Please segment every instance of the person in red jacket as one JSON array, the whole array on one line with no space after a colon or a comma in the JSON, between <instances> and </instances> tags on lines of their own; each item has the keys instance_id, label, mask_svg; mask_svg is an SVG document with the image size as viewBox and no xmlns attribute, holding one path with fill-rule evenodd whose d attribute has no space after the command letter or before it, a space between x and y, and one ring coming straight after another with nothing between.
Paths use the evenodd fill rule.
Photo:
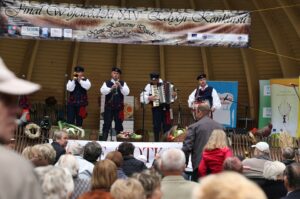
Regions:
<instances>
[{"instance_id":1,"label":"person in red jacket","mask_svg":"<svg viewBox=\"0 0 300 199\"><path fill-rule=\"evenodd\" d=\"M204 148L204 151L202 155L202 159L200 163L198 168L198 172L199 176L203 176L207 175L211 173L217 173L221 172L223 168L223 164L224 160L228 157L232 157L232 152L230 148L228 147L227 142L227 138L225 133L223 130L217 129L218 130L213 130L213 131L207 143Z\"/></svg>"}]
</instances>

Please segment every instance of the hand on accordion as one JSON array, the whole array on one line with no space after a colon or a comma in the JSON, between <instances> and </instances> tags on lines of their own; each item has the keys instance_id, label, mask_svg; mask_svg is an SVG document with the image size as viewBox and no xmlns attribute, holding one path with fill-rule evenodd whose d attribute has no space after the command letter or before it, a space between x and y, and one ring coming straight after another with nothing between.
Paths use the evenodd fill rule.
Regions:
<instances>
[{"instance_id":1,"label":"hand on accordion","mask_svg":"<svg viewBox=\"0 0 300 199\"><path fill-rule=\"evenodd\" d=\"M149 96L148 99L149 101L153 101L159 99L158 96Z\"/></svg>"},{"instance_id":2,"label":"hand on accordion","mask_svg":"<svg viewBox=\"0 0 300 199\"><path fill-rule=\"evenodd\" d=\"M174 98L177 96L177 92L173 92L172 95L173 99Z\"/></svg>"}]
</instances>

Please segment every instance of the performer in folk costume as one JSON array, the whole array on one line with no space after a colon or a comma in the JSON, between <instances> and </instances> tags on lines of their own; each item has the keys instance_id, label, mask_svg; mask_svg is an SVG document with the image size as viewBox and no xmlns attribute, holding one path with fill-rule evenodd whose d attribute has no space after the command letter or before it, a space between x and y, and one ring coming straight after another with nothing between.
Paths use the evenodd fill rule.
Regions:
<instances>
[{"instance_id":1,"label":"performer in folk costume","mask_svg":"<svg viewBox=\"0 0 300 199\"><path fill-rule=\"evenodd\" d=\"M155 142L158 142L160 137L161 126L163 127L163 131L165 134L165 132L169 131L172 125L171 121L172 117L173 119L172 112L170 109L170 103L162 103L159 99L158 93L152 93L156 91L152 89L154 85L154 88L162 86L166 83L170 83L163 80L159 78L159 73L158 73L152 72L154 73L150 73L150 83L148 83L145 87L144 91L141 93L140 98L141 103L147 104L151 103L152 107L152 116L153 124L154 138ZM177 96L177 92L172 92L171 100L173 103ZM173 85L171 83L172 87L173 89Z\"/></svg>"},{"instance_id":2,"label":"performer in folk costume","mask_svg":"<svg viewBox=\"0 0 300 199\"><path fill-rule=\"evenodd\" d=\"M108 134L111 128L112 121L114 118L116 134L117 133L118 135L122 130L123 132L123 125L122 125L124 118L124 96L128 95L130 91L128 86L127 86L126 82L120 80L120 76L122 73L121 69L117 68L118 67L113 67L112 69L111 76L111 80L106 80L108 81L104 82L100 90L101 94L105 95L104 122L102 130L102 137L103 141L106 141L108 137Z\"/></svg>"},{"instance_id":3,"label":"performer in folk costume","mask_svg":"<svg viewBox=\"0 0 300 199\"><path fill-rule=\"evenodd\" d=\"M216 90L212 87L207 85L206 80L206 74L200 74L197 78L199 85L189 96L188 100L188 104L189 108L193 108L193 105L196 103L209 102L211 110L211 112L213 112L217 109L219 109L221 108L221 104L220 99L218 95Z\"/></svg>"},{"instance_id":4,"label":"performer in folk costume","mask_svg":"<svg viewBox=\"0 0 300 199\"><path fill-rule=\"evenodd\" d=\"M74 69L73 79L68 81L67 86L66 84L67 91L69 91L70 92L68 101L67 110L67 122L71 124L75 124L77 126L81 127L84 119L85 119L87 115L86 108L87 104L88 106L88 101L87 90L89 90L91 86L91 82L85 77L84 76L84 67L80 66L76 66Z\"/></svg>"}]
</instances>

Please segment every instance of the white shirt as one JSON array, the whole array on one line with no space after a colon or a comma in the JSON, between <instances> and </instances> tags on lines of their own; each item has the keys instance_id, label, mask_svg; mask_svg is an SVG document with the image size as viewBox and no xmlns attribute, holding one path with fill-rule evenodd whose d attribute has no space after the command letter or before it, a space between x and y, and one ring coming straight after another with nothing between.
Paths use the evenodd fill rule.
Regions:
<instances>
[{"instance_id":1,"label":"white shirt","mask_svg":"<svg viewBox=\"0 0 300 199\"><path fill-rule=\"evenodd\" d=\"M66 86L67 90L67 91L71 92L74 91L76 85L75 82L77 80L69 80ZM91 82L87 79L85 80L79 80L79 82L81 86L82 87L86 90L89 90L91 86Z\"/></svg>"},{"instance_id":2,"label":"white shirt","mask_svg":"<svg viewBox=\"0 0 300 199\"><path fill-rule=\"evenodd\" d=\"M100 93L104 95L107 95L112 91L111 88L107 87L106 82L104 82L100 89ZM123 86L120 85L120 89L121 93L125 96L129 95L130 90L129 89L129 88L126 83L125 81ZM113 79L111 79L111 81L114 85L116 81Z\"/></svg>"},{"instance_id":3,"label":"white shirt","mask_svg":"<svg viewBox=\"0 0 300 199\"><path fill-rule=\"evenodd\" d=\"M152 95L151 86L149 82L145 87L143 92L141 92L140 97L140 102L145 104L149 104L150 103L149 96L151 96ZM160 78L158 83L163 83L163 80L161 79ZM176 96L172 98L175 99L173 100L177 99L177 96Z\"/></svg>"},{"instance_id":4,"label":"white shirt","mask_svg":"<svg viewBox=\"0 0 300 199\"><path fill-rule=\"evenodd\" d=\"M221 107L221 102L219 97L215 89L213 87L212 94L213 101L212 108L215 109L220 109ZM188 104L189 108L193 108L193 104L195 101L195 94L197 90L198 89L194 89L194 90L189 96L188 100ZM203 88L202 89L200 85L198 88L203 90L209 86L207 85Z\"/></svg>"}]
</instances>

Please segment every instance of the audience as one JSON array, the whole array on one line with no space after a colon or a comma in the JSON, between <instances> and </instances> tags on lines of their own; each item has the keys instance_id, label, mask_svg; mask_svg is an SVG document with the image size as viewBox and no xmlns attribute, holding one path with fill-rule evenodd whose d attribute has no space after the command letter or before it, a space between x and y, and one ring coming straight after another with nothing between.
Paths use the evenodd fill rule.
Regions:
<instances>
[{"instance_id":1,"label":"audience","mask_svg":"<svg viewBox=\"0 0 300 199\"><path fill-rule=\"evenodd\" d=\"M299 199L300 197L300 163L293 163L289 165L288 165L285 170L284 173L284 184L288 192L286 196L281 199Z\"/></svg>"},{"instance_id":2,"label":"audience","mask_svg":"<svg viewBox=\"0 0 300 199\"><path fill-rule=\"evenodd\" d=\"M226 158L223 164L223 170L228 171L234 171L239 173L243 173L243 166L241 160L237 157L229 157L227 158Z\"/></svg>"},{"instance_id":3,"label":"audience","mask_svg":"<svg viewBox=\"0 0 300 199\"><path fill-rule=\"evenodd\" d=\"M260 142L256 143L258 144L251 146L255 148L254 151L254 157L252 158L248 158L243 160L242 163L244 167L244 168L243 172L245 176L250 177L253 179L255 179L256 178L259 182L259 178L263 178L263 171L265 162L270 161L271 161L269 153L270 153L269 147L268 143L264 142Z\"/></svg>"},{"instance_id":4,"label":"audience","mask_svg":"<svg viewBox=\"0 0 300 199\"><path fill-rule=\"evenodd\" d=\"M137 173L133 174L132 178L137 179L142 185L143 186L146 197L146 199L161 199L162 195L161 188L161 179L160 175L156 172L152 170L145 170L141 173Z\"/></svg>"},{"instance_id":5,"label":"audience","mask_svg":"<svg viewBox=\"0 0 300 199\"><path fill-rule=\"evenodd\" d=\"M223 163L226 158L232 156L232 152L230 148L228 147L227 143L227 139L226 135L224 131L219 129L215 129L217 130L213 130L211 135L207 143L204 147L204 152L203 152L201 161L198 168L198 176L204 176L211 173L218 173L222 171L223 167Z\"/></svg>"},{"instance_id":6,"label":"audience","mask_svg":"<svg viewBox=\"0 0 300 199\"><path fill-rule=\"evenodd\" d=\"M137 173L141 172L145 169L147 168L143 162L139 160L137 160L134 156L134 150L135 148L133 144L129 142L122 142L118 147L118 151L122 154L124 162L123 163L122 168L125 174L130 177L133 173L137 172Z\"/></svg>"},{"instance_id":7,"label":"audience","mask_svg":"<svg viewBox=\"0 0 300 199\"><path fill-rule=\"evenodd\" d=\"M56 156L56 152L52 146L51 144L37 144L32 147L33 159L32 157L31 161L36 167L41 166L45 166L49 165L54 164Z\"/></svg>"},{"instance_id":8,"label":"audience","mask_svg":"<svg viewBox=\"0 0 300 199\"><path fill-rule=\"evenodd\" d=\"M285 196L287 192L285 186L284 188L283 175L284 171L286 167L282 162L277 161L271 162L273 161L268 161L264 163L263 177L266 179L260 186L267 196L268 199L279 199L284 196Z\"/></svg>"},{"instance_id":9,"label":"audience","mask_svg":"<svg viewBox=\"0 0 300 199\"><path fill-rule=\"evenodd\" d=\"M97 159L101 159L102 150L101 146L98 142L94 141L90 142L89 142L84 146L83 153L83 158L88 161L94 164L99 160Z\"/></svg>"},{"instance_id":10,"label":"audience","mask_svg":"<svg viewBox=\"0 0 300 199\"><path fill-rule=\"evenodd\" d=\"M66 153L66 149L65 149L68 143L68 135L66 131L60 130L58 130L54 132L53 141L51 144L55 150L56 152L56 156L54 164L57 162L61 155L65 154Z\"/></svg>"},{"instance_id":11,"label":"audience","mask_svg":"<svg viewBox=\"0 0 300 199\"><path fill-rule=\"evenodd\" d=\"M111 190L111 195L112 195L114 199L146 199L143 187L139 181L135 179L131 178L127 178L129 179L119 179L112 185Z\"/></svg>"},{"instance_id":12,"label":"audience","mask_svg":"<svg viewBox=\"0 0 300 199\"><path fill-rule=\"evenodd\" d=\"M79 165L76 159L73 155L69 154L65 154L67 155L62 155L58 161L57 166L68 169L71 174L73 178L74 184L74 191L72 195L71 199L76 199L81 195L84 193L89 191L90 189L90 181L86 179L82 179L78 177L79 167Z\"/></svg>"},{"instance_id":13,"label":"audience","mask_svg":"<svg viewBox=\"0 0 300 199\"><path fill-rule=\"evenodd\" d=\"M37 167L35 170L38 175L42 189L44 197L40 197L42 198L47 199L70 199L73 191L74 191L74 185L71 173L66 169L49 165L50 166L41 167Z\"/></svg>"},{"instance_id":14,"label":"audience","mask_svg":"<svg viewBox=\"0 0 300 199\"><path fill-rule=\"evenodd\" d=\"M283 160L282 161L286 166L295 162L295 150L291 147L286 147L282 149L282 156Z\"/></svg>"},{"instance_id":15,"label":"audience","mask_svg":"<svg viewBox=\"0 0 300 199\"><path fill-rule=\"evenodd\" d=\"M83 154L83 146L82 146L77 142L73 142L69 144L67 151L67 153L74 155L79 165L79 178L90 180L93 172L94 166L95 165L85 159L84 160L82 156Z\"/></svg>"},{"instance_id":16,"label":"audience","mask_svg":"<svg viewBox=\"0 0 300 199\"><path fill-rule=\"evenodd\" d=\"M118 179L127 179L127 177L122 168L123 163L123 159L122 154L118 151L113 151L109 152L106 156L106 159L108 159L112 161L116 164L117 168L117 173Z\"/></svg>"},{"instance_id":17,"label":"audience","mask_svg":"<svg viewBox=\"0 0 300 199\"><path fill-rule=\"evenodd\" d=\"M266 199L264 192L253 182L249 180L245 177L235 172L224 172L216 174L212 174L206 177L202 178L201 177L200 186L196 188L193 199Z\"/></svg>"},{"instance_id":18,"label":"audience","mask_svg":"<svg viewBox=\"0 0 300 199\"><path fill-rule=\"evenodd\" d=\"M81 197L80 195L79 199L112 199L112 197L110 193L110 189L112 185L117 179L117 168L115 164L110 160L106 159L107 160L101 160L96 163L94 168L93 171L91 182L91 191L84 193Z\"/></svg>"},{"instance_id":19,"label":"audience","mask_svg":"<svg viewBox=\"0 0 300 199\"><path fill-rule=\"evenodd\" d=\"M161 156L161 171L164 177L163 178L161 182L161 189L163 194L162 199L187 198L191 198L191 194L192 194L191 190L198 186L198 183L191 181L185 180L183 176L182 176L185 169L185 155L182 150L177 149L173 148L174 149L169 149L163 152Z\"/></svg>"}]
</instances>

